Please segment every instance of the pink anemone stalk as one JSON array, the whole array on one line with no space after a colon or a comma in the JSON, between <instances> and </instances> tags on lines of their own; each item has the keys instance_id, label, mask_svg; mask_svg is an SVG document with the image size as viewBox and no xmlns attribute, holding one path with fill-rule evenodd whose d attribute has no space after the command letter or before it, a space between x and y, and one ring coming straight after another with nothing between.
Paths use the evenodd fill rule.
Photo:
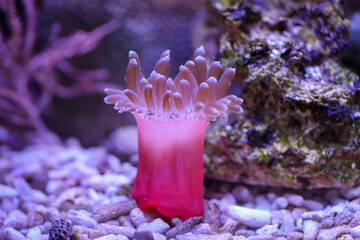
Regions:
<instances>
[{"instance_id":1,"label":"pink anemone stalk","mask_svg":"<svg viewBox=\"0 0 360 240\"><path fill-rule=\"evenodd\" d=\"M166 50L162 54L153 71L147 79L143 76L138 55L133 51L129 51L129 62L126 74L127 89L123 90L111 89L105 89L107 96L104 101L109 104L115 104L115 108L120 113L126 111L133 113L136 119L138 127L138 135L139 153L138 170L134 185L131 191L132 197L137 201L140 208L144 210L151 210L155 209L160 213L168 217L179 217L186 219L195 216L200 216L204 215L203 194L203 180L204 174L203 159L204 141L207 124L218 117L226 119L228 110L238 113L242 111L240 105L243 100L234 95L224 96L235 74L235 69L231 68L226 69L218 80L222 68L220 63L215 61L208 67L205 58L205 51L202 46L195 50L193 61L187 61L184 66L179 66L179 72L174 79L169 78L170 51Z\"/></svg>"}]
</instances>

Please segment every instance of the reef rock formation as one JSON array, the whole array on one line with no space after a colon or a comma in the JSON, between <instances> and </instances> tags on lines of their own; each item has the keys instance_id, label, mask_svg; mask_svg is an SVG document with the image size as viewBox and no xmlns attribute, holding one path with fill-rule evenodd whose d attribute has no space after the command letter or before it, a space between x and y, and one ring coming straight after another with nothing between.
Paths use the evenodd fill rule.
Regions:
<instances>
[{"instance_id":1,"label":"reef rock formation","mask_svg":"<svg viewBox=\"0 0 360 240\"><path fill-rule=\"evenodd\" d=\"M360 184L360 84L358 76L342 66L336 61L336 57L346 45L346 39L349 34L349 21L345 18L340 1L220 1L211 1L211 5L223 18L226 32L220 42L223 67L236 67L236 77L242 89L240 95L244 100L245 114L240 114L233 123L223 126L219 124L207 135L205 164L207 177L233 181L241 181L251 184L262 184L298 188L355 186Z\"/></svg>"}]
</instances>

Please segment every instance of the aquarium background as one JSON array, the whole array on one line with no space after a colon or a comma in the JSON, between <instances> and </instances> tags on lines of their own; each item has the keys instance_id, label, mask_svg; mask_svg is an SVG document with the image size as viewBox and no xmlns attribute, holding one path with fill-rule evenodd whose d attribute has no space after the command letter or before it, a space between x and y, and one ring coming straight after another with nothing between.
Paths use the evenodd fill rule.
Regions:
<instances>
[{"instance_id":1,"label":"aquarium background","mask_svg":"<svg viewBox=\"0 0 360 240\"><path fill-rule=\"evenodd\" d=\"M280 182L274 182L275 187L259 185L250 185L236 181L217 165L235 169L227 159L243 165L242 158L234 151L226 152L216 151L231 141L243 140L259 149L257 138L267 142L267 136L255 136L253 142L246 136L240 136L236 129L236 115L230 115L229 122L218 122L210 127L205 153L210 158L205 158L209 178L205 179L205 216L184 221L178 218L167 219L154 212L142 212L131 198L130 191L137 169L137 134L134 116L129 113L118 114L111 106L104 104L104 87L124 88L126 84L124 80L128 61L128 52L133 49L139 54L144 75L149 75L162 52L169 48L171 52L171 76L175 76L180 65L193 58L194 50L202 44L206 48L208 60L219 60L224 58L222 37L227 30L223 25L223 19L213 6L240 4L245 1L220 0L180 0L16 0L12 1L0 0L0 29L3 43L12 45L10 53L0 44L0 239L97 239L101 240L126 239L184 240L211 239L217 240L264 239L355 239L360 237L360 191L358 179L353 186L341 188L297 189L282 187ZM267 4L298 7L302 4L329 3L338 3L344 6L345 14L349 20L350 32L345 49L331 58L360 75L360 2L355 0L293 1L268 0ZM242 83L234 82L229 92L239 95L243 94ZM324 174L329 173L333 166L324 166ZM218 176L226 176L232 181L221 181ZM273 162L258 165L272 168ZM344 173L355 166L347 164ZM261 5L261 1L253 0L248 2ZM259 179L258 175L253 175L255 184ZM14 41L10 41L15 34L19 34ZM359 89L358 80L353 89Z\"/></svg>"}]
</instances>

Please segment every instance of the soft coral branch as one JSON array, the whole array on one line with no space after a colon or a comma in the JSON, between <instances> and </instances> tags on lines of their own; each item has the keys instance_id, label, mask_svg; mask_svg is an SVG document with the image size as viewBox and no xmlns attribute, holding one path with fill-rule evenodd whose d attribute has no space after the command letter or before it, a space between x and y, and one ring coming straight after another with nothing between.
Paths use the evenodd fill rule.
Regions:
<instances>
[{"instance_id":1,"label":"soft coral branch","mask_svg":"<svg viewBox=\"0 0 360 240\"><path fill-rule=\"evenodd\" d=\"M78 31L71 35L66 37L58 38L60 28L58 24L53 25L52 33L49 39L49 46L42 52L34 54L33 50L36 39L36 23L38 15L34 0L25 0L19 1L20 7L14 1L8 0L0 0L0 9L5 15L7 21L4 21L0 34L0 53L2 57L0 59L0 117L1 123L17 128L32 129L41 132L49 132L41 117L41 113L51 101L54 95L70 98L85 93L100 93L105 86L112 86L100 81L108 77L106 69L90 70L81 70L77 69L70 64L67 59L92 51L105 36L116 30L119 26L119 22L111 21L89 32L82 31ZM58 70L64 73L74 80L74 84L67 87L63 86L58 75ZM36 86L36 91L32 90L32 86Z\"/></svg>"}]
</instances>

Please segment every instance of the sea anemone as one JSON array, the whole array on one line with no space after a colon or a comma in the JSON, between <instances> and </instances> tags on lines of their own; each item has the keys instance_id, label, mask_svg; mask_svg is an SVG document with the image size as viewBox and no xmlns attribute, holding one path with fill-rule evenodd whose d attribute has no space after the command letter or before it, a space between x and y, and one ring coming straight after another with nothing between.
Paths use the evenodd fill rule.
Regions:
<instances>
[{"instance_id":1,"label":"sea anemone","mask_svg":"<svg viewBox=\"0 0 360 240\"><path fill-rule=\"evenodd\" d=\"M109 104L115 104L114 108L120 112L128 111L133 113L138 124L139 154L138 171L131 193L141 209L146 210L156 209L160 213L169 217L179 217L186 219L195 216L202 216L204 212L203 199L203 155L205 134L207 123L214 120L218 117L226 120L228 110L238 113L242 111L240 105L243 100L234 95L224 96L235 74L235 69L231 68L225 69L218 82L217 80L222 69L220 62L212 62L209 68L207 66L204 47L202 46L195 50L193 61L187 61L184 66L179 66L179 72L174 79L169 78L170 54L169 49L163 52L153 71L148 78L144 78L141 69L138 55L133 51L129 51L129 62L126 74L127 89L123 90L113 89L105 89L107 96L104 101Z\"/></svg>"}]
</instances>

